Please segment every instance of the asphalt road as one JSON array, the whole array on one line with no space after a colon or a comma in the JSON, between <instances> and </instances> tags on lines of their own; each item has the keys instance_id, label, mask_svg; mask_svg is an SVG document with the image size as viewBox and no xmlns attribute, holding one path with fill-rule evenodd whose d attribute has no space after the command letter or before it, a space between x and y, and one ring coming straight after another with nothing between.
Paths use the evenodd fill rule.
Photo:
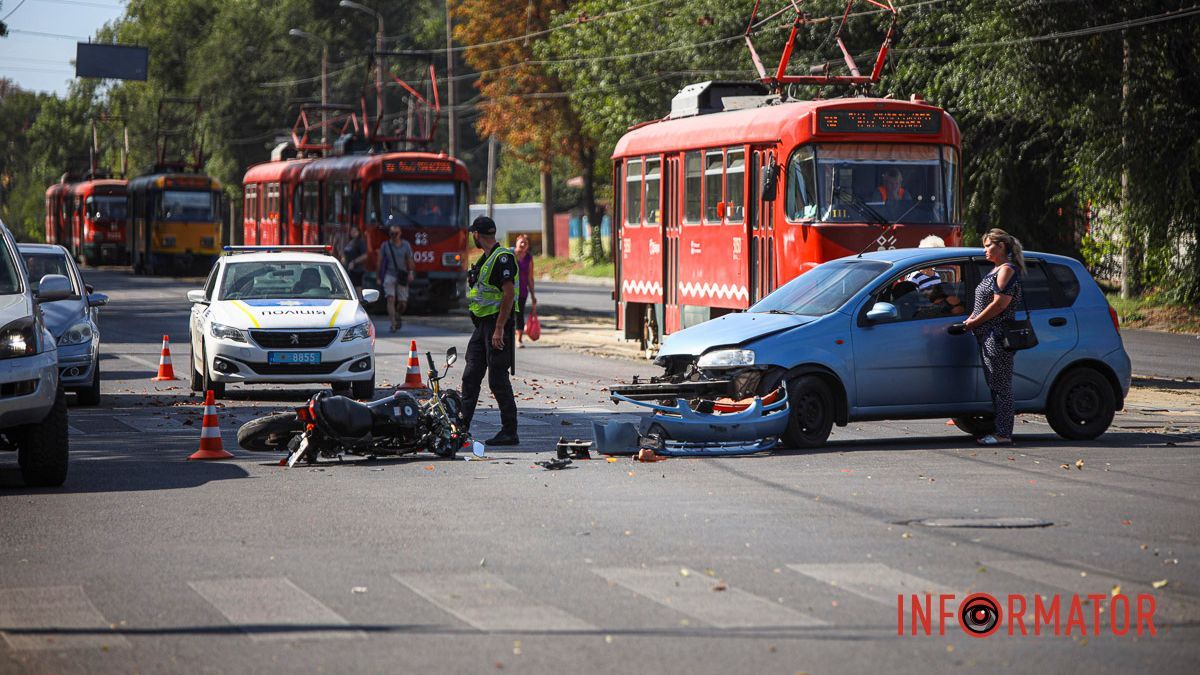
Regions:
<instances>
[{"instance_id":1,"label":"asphalt road","mask_svg":"<svg viewBox=\"0 0 1200 675\"><path fill-rule=\"evenodd\" d=\"M71 408L72 466L63 489L33 490L21 487L13 455L0 455L0 672L420 672L644 673L947 672L1194 672L1200 660L1200 405L1194 390L1134 397L1108 433L1091 444L1060 441L1040 417L1019 418L1016 448L982 450L941 419L840 427L824 450L727 459L672 459L657 463L581 461L560 472L538 468L559 435L587 437L590 422L631 416L605 402L602 385L647 370L645 364L578 353L540 342L518 353L522 446L477 463L432 458L334 462L294 469L234 447L235 428L257 414L294 405L307 394L303 387L232 389L220 412L224 443L236 459L209 463L184 461L197 448L201 409L184 382L151 383L162 333L172 335L176 367L187 362L185 282L92 272L88 279L114 299L104 314L104 399L100 408ZM997 597L1007 617L1009 595L1061 601L1061 629L1078 594L1086 635L1074 624L1069 634L967 636L953 617L959 601L978 591ZM414 317L400 336L384 336L376 343L383 370L399 377L411 336L423 351L466 346L460 320ZM1108 619L1123 613L1112 595L1153 597L1155 633L1113 635ZM909 631L911 598L953 592L945 634L938 634L935 597L930 635ZM1050 526L1024 529L946 528L915 523L922 518L1045 518ZM898 635L897 596L905 597L905 627ZM481 429L494 429L495 412L484 409Z\"/></svg>"}]
</instances>

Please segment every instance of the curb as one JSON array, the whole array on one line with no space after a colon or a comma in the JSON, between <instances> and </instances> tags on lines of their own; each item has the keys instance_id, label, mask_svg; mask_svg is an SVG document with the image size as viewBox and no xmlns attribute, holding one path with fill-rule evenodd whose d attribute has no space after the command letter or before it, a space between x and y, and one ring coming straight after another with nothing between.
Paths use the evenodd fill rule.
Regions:
<instances>
[{"instance_id":1,"label":"curb","mask_svg":"<svg viewBox=\"0 0 1200 675\"><path fill-rule=\"evenodd\" d=\"M568 274L566 278L566 282L575 284L595 286L605 286L612 288L614 284L613 279L605 277L595 277L573 274Z\"/></svg>"}]
</instances>

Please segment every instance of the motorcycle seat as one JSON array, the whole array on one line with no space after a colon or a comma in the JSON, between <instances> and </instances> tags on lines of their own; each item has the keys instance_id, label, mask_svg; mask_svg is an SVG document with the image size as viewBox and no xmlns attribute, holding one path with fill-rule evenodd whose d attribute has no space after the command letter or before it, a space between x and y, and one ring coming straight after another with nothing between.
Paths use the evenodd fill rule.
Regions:
<instances>
[{"instance_id":1,"label":"motorcycle seat","mask_svg":"<svg viewBox=\"0 0 1200 675\"><path fill-rule=\"evenodd\" d=\"M336 436L349 441L364 441L370 438L373 425L373 415L367 406L344 396L325 396L319 398L315 406L315 410L318 423Z\"/></svg>"}]
</instances>

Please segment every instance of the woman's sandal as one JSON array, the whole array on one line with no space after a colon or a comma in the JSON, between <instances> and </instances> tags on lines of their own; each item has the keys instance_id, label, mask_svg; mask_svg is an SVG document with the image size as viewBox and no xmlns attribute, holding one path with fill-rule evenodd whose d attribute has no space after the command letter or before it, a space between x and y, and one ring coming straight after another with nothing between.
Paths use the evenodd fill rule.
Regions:
<instances>
[{"instance_id":1,"label":"woman's sandal","mask_svg":"<svg viewBox=\"0 0 1200 675\"><path fill-rule=\"evenodd\" d=\"M976 440L978 444L987 446L1008 445L1012 445L1013 443L1012 439L1002 440L999 439L993 435L990 434Z\"/></svg>"}]
</instances>

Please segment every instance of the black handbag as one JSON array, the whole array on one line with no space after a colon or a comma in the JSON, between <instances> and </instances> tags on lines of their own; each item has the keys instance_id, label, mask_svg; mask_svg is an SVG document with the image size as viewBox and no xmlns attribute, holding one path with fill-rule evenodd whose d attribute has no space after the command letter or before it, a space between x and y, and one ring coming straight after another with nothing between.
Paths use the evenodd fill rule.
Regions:
<instances>
[{"instance_id":1,"label":"black handbag","mask_svg":"<svg viewBox=\"0 0 1200 675\"><path fill-rule=\"evenodd\" d=\"M1031 315L1025 302L1024 294L1022 291L1022 308L1027 316L1023 319L1013 318L1004 323L1001 333L1001 343L1003 348L1008 351L1013 352L1029 349L1037 346L1039 342L1031 320Z\"/></svg>"}]
</instances>

